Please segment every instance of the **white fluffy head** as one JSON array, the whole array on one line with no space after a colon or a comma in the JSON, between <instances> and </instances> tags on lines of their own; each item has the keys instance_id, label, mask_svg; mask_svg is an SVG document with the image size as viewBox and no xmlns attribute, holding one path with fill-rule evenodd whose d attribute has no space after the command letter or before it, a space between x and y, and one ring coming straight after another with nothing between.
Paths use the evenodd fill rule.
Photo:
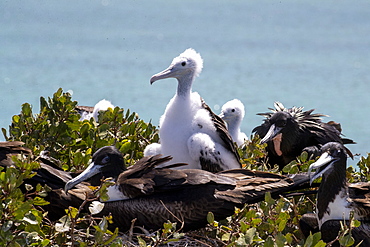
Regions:
<instances>
[{"instance_id":1,"label":"white fluffy head","mask_svg":"<svg viewBox=\"0 0 370 247\"><path fill-rule=\"evenodd\" d=\"M244 118L245 112L243 103L239 100L238 99L234 99L225 103L222 107L220 116L227 122L233 119L240 119L240 120Z\"/></svg>"},{"instance_id":2,"label":"white fluffy head","mask_svg":"<svg viewBox=\"0 0 370 247\"><path fill-rule=\"evenodd\" d=\"M194 72L195 77L199 76L200 72L201 73L203 66L203 60L200 55L200 54L195 51L194 49L190 48L187 49L177 57L173 59L172 64L171 62L172 65L176 64L180 64L184 67L186 67L192 69Z\"/></svg>"},{"instance_id":3,"label":"white fluffy head","mask_svg":"<svg viewBox=\"0 0 370 247\"><path fill-rule=\"evenodd\" d=\"M93 114L93 118L94 116L95 121L98 121L98 117L99 111L105 111L109 108L115 109L114 108L114 107L111 103L110 101L104 99L100 101L94 106Z\"/></svg>"}]
</instances>

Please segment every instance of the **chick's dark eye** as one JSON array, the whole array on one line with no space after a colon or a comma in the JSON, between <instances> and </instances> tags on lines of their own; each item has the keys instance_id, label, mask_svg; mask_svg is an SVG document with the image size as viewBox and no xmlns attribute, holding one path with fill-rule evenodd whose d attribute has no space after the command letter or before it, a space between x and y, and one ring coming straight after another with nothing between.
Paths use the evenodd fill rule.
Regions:
<instances>
[{"instance_id":1,"label":"chick's dark eye","mask_svg":"<svg viewBox=\"0 0 370 247\"><path fill-rule=\"evenodd\" d=\"M102 160L102 163L105 164L109 162L110 162L110 157L109 156L105 156Z\"/></svg>"},{"instance_id":2,"label":"chick's dark eye","mask_svg":"<svg viewBox=\"0 0 370 247\"><path fill-rule=\"evenodd\" d=\"M186 65L186 62L182 62L181 65L184 66Z\"/></svg>"},{"instance_id":3,"label":"chick's dark eye","mask_svg":"<svg viewBox=\"0 0 370 247\"><path fill-rule=\"evenodd\" d=\"M233 112L235 112L235 109L230 110Z\"/></svg>"}]
</instances>

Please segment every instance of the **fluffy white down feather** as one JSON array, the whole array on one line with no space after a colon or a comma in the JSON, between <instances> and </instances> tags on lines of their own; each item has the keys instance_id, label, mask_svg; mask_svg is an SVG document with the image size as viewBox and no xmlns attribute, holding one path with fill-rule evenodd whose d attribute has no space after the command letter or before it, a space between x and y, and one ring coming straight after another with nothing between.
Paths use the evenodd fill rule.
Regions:
<instances>
[{"instance_id":1,"label":"fluffy white down feather","mask_svg":"<svg viewBox=\"0 0 370 247\"><path fill-rule=\"evenodd\" d=\"M199 94L191 90L193 81L200 73L203 66L203 62L199 54L192 49L188 49L174 59L167 69L152 76L151 83L161 79L172 78L176 78L178 82L177 92L167 105L165 111L160 120L159 132L160 144L150 144L144 151L145 155L161 153L163 155L169 155L173 157L171 163L188 163L187 167L179 167L178 169L190 168L201 169L199 158L202 152L209 149L213 156L208 155L206 158L221 160L229 163L219 165L226 170L240 167L239 163L230 151L225 149L222 144L223 142L216 131L216 128L208 111L202 107L202 100Z\"/></svg>"},{"instance_id":2,"label":"fluffy white down feather","mask_svg":"<svg viewBox=\"0 0 370 247\"><path fill-rule=\"evenodd\" d=\"M238 99L234 99L227 102L222 106L220 116L226 123L230 134L231 135L234 142L236 142L239 147L243 147L248 139L247 135L243 132L241 131L240 127L245 114L245 111L243 103L239 100Z\"/></svg>"}]
</instances>

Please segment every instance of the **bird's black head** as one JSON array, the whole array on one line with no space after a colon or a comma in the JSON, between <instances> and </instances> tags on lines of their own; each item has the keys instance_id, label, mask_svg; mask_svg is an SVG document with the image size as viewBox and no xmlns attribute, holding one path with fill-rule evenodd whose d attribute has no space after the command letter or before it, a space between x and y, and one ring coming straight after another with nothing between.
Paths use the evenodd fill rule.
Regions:
<instances>
[{"instance_id":1,"label":"bird's black head","mask_svg":"<svg viewBox=\"0 0 370 247\"><path fill-rule=\"evenodd\" d=\"M309 174L311 177L311 170L316 168L316 172L311 178L311 183L317 178L321 176L327 177L335 172L341 179L345 178L345 174L347 154L343 145L337 142L329 142L321 147L321 155L319 159L309 167Z\"/></svg>"},{"instance_id":2,"label":"bird's black head","mask_svg":"<svg viewBox=\"0 0 370 247\"><path fill-rule=\"evenodd\" d=\"M107 178L111 177L115 179L119 176L119 174L125 170L123 156L115 147L111 146L105 146L96 151L92 157L92 161L88 167L79 175L68 182L65 186L65 190L66 192L73 187L83 181L90 179L91 185L96 186L100 184L103 177Z\"/></svg>"},{"instance_id":3,"label":"bird's black head","mask_svg":"<svg viewBox=\"0 0 370 247\"><path fill-rule=\"evenodd\" d=\"M283 128L284 128L290 124L294 121L293 118L290 113L283 111L279 111L272 115L270 119L269 118L269 122L272 126L273 123L276 127Z\"/></svg>"},{"instance_id":4,"label":"bird's black head","mask_svg":"<svg viewBox=\"0 0 370 247\"><path fill-rule=\"evenodd\" d=\"M100 166L100 173L105 177L111 177L116 178L119 174L125 170L124 164L124 160L122 154L113 146L106 146L97 150L94 154L92 158L92 162L96 165Z\"/></svg>"},{"instance_id":5,"label":"bird's black head","mask_svg":"<svg viewBox=\"0 0 370 247\"><path fill-rule=\"evenodd\" d=\"M277 135L280 133L289 132L294 130L289 127L294 127L294 119L290 113L284 111L280 111L275 113L268 119L266 121L269 127L268 131L261 141L261 143L265 143L271 140Z\"/></svg>"}]
</instances>

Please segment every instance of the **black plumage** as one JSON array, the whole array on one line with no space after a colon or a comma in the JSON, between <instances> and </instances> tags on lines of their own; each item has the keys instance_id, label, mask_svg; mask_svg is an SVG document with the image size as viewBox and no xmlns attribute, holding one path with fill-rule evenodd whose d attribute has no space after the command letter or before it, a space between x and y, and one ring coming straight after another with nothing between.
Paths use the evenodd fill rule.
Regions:
<instances>
[{"instance_id":1,"label":"black plumage","mask_svg":"<svg viewBox=\"0 0 370 247\"><path fill-rule=\"evenodd\" d=\"M196 229L207 225L207 212L213 212L217 221L233 214L235 207L241 207L246 203L254 203L263 200L266 192L270 192L275 198L285 192L308 186L309 178L306 174L287 176L243 169L237 169L220 172L216 174L198 169L184 169L178 170L170 168L186 164L173 164L161 169L157 167L169 161L170 157L153 156L145 157L125 170L122 154L114 147L108 146L100 149L94 153L91 163L87 169L89 176L85 176L87 172L77 173L67 172L60 169L53 158L43 155L38 158L41 167L35 171L36 175L24 182L35 186L39 184L49 186L51 189L45 199L51 203L42 207L48 214L49 219L56 220L62 217L69 206L79 208L86 199L96 198L90 185L99 186L102 178L113 177L117 184L111 187L116 188L123 198L116 201L103 202L104 208L97 216L112 214L114 223L112 227L119 227L123 232L131 228L131 220L136 219L135 225L154 230L161 228L165 222L169 220L173 222L179 222L179 226L183 224L182 230ZM88 214L90 202L81 211Z\"/></svg>"},{"instance_id":2,"label":"black plumage","mask_svg":"<svg viewBox=\"0 0 370 247\"><path fill-rule=\"evenodd\" d=\"M113 217L114 225L119 227L123 231L128 230L132 220L136 218L135 225L154 230L161 228L167 220L183 225L183 230L195 229L207 225L207 212L213 212L216 219L221 219L234 214L234 207L241 207L246 203L253 203L263 200L266 192L270 192L273 196L277 196L285 192L297 189L306 184L308 180L308 175L294 175L290 177L264 172L252 171L244 169L237 169L220 172L215 174L210 172L198 169L170 169L169 167L157 168L161 164L167 162L172 158L157 156L145 157L119 175L116 179L116 193L121 193L121 200L104 202L104 208L99 215L111 213ZM89 179L89 172L67 183L65 189L69 193L70 189L84 179ZM104 164L95 163L103 170ZM117 167L123 164L116 163Z\"/></svg>"},{"instance_id":3,"label":"black plumage","mask_svg":"<svg viewBox=\"0 0 370 247\"><path fill-rule=\"evenodd\" d=\"M59 160L50 157L48 151L42 151L39 157L33 158L32 152L29 148L23 147L24 143L20 141L9 141L5 142L0 142L0 166L5 168L15 165L11 157L21 155L28 156L28 159L33 160L39 163L39 168L34 170L35 174L30 178L24 180L20 188L25 194L31 194L35 191L33 190L26 189L26 184L32 186L34 190L38 184L49 187L45 200L51 203L50 204L42 206L41 209L48 212L48 218L53 221L60 219L61 217L65 215L65 210L70 206L78 208L83 202L85 199L95 197L89 186L100 186L102 178L115 176L115 173L120 173L124 170L124 166L115 166L116 170L112 169L107 166L97 174L93 176L86 182L76 185L76 187L70 190L67 195L64 191L64 187L67 182L78 176L82 172L66 172L60 168L61 165ZM114 147L106 147L103 156L98 153L92 160L96 162L101 162L101 158L109 159L113 163L119 163L123 164L123 158L121 154L117 152Z\"/></svg>"},{"instance_id":4,"label":"black plumage","mask_svg":"<svg viewBox=\"0 0 370 247\"><path fill-rule=\"evenodd\" d=\"M306 236L310 231L314 232L320 230L323 238L326 242L330 242L336 238L340 229L340 221L344 220L348 223L350 213L352 210L355 219L361 221L361 226L353 229L352 233L356 243L357 244L363 241L362 246L370 246L370 182L363 182L352 184L347 183L346 178L346 164L347 154L345 149L341 143L331 142L322 146L320 158L310 166L309 171L316 168L316 173L311 177L311 182L322 175L322 180L317 195L315 222L313 214L308 214L303 216L300 224Z\"/></svg>"},{"instance_id":5,"label":"black plumage","mask_svg":"<svg viewBox=\"0 0 370 247\"><path fill-rule=\"evenodd\" d=\"M271 112L258 114L266 118L262 124L252 130L262 138L261 143L267 143L268 163L272 166L276 164L278 165L280 170L304 151L308 152L310 156L315 157L319 154L320 146L326 143L332 141L345 144L354 143L354 141L342 137L340 124L334 122L324 123L320 118L327 115L313 113L314 109L303 111L303 107L298 107L286 108L279 102L274 102L275 109L270 108Z\"/></svg>"}]
</instances>

